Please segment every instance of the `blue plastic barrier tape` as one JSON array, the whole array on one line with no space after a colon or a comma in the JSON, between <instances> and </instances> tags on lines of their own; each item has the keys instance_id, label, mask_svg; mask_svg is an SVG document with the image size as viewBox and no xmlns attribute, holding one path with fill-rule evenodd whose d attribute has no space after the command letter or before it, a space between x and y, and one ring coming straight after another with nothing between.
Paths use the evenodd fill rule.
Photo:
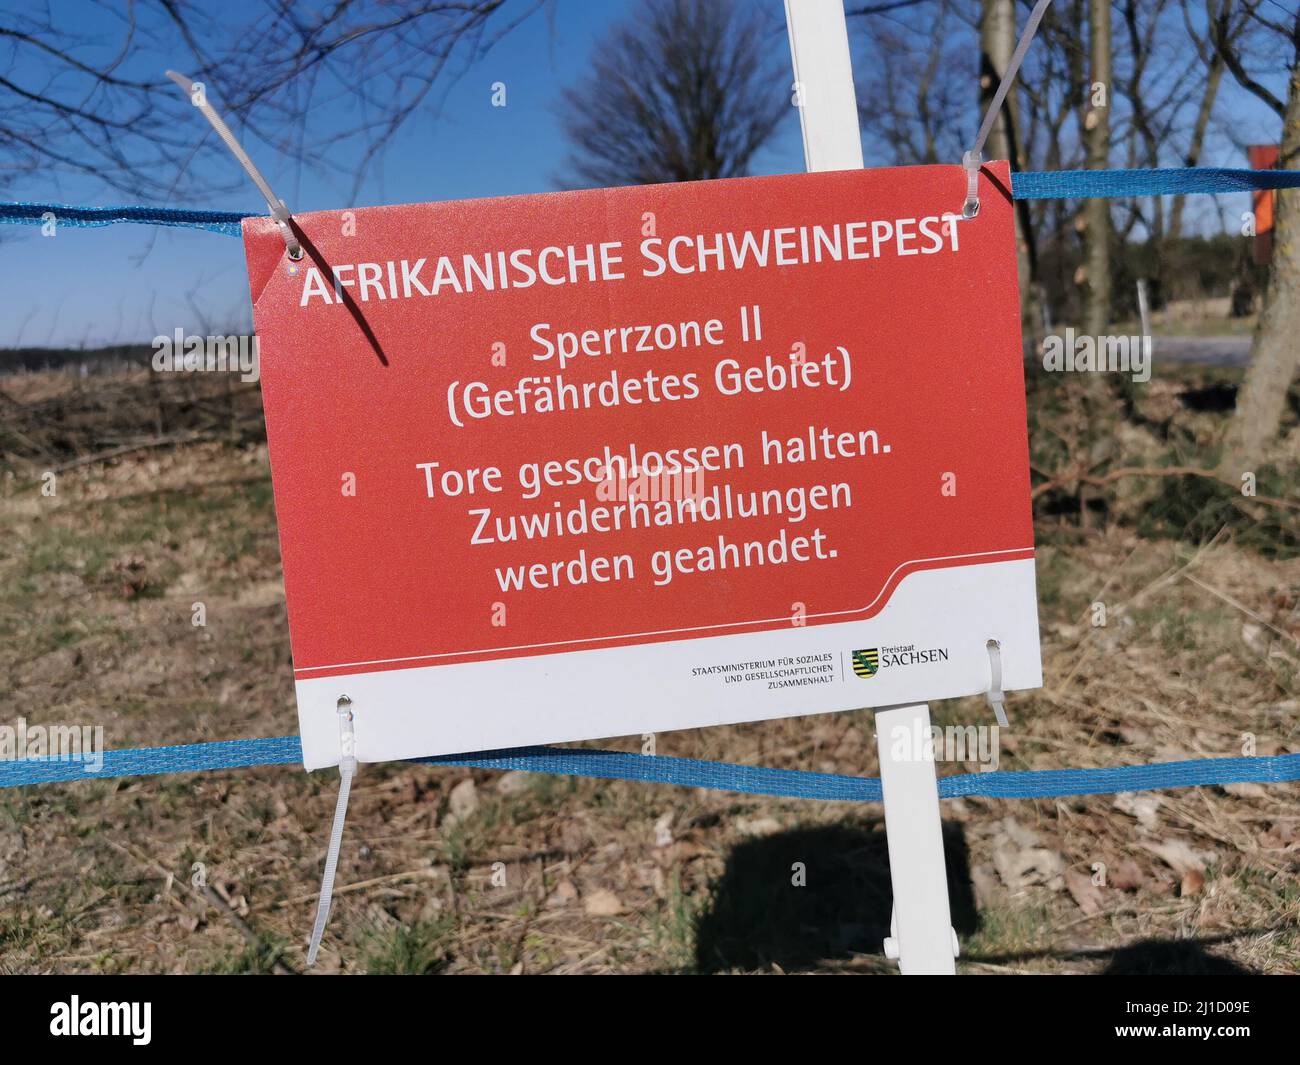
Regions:
<instances>
[{"instance_id":1,"label":"blue plastic barrier tape","mask_svg":"<svg viewBox=\"0 0 1300 1065\"><path fill-rule=\"evenodd\" d=\"M673 784L764 795L829 800L880 801L879 779L586 749L537 747L417 760L422 763ZM939 779L940 797L1039 798L1247 782L1276 783L1300 780L1300 753L1259 758L1213 759L1128 767L963 774ZM104 752L102 766L91 772L83 762L47 759L0 761L0 787L302 762L298 737L271 738ZM1012 193L1016 200L1224 193L1300 187L1300 171L1203 168L1150 169L1012 173ZM193 228L239 237L242 217L239 213L136 206L92 207L28 202L0 204L0 223L43 225L52 214L57 226L96 227L125 222Z\"/></svg>"},{"instance_id":2,"label":"blue plastic barrier tape","mask_svg":"<svg viewBox=\"0 0 1300 1065\"><path fill-rule=\"evenodd\" d=\"M271 738L225 741L174 746L104 751L102 766L95 772L92 763L69 758L36 758L0 760L0 787L82 780L238 768L259 765L302 763L301 745L297 735Z\"/></svg>"},{"instance_id":3,"label":"blue plastic barrier tape","mask_svg":"<svg viewBox=\"0 0 1300 1065\"><path fill-rule=\"evenodd\" d=\"M1249 782L1266 783L1285 783L1300 780L1300 753L1274 756L1192 760L1177 762L1103 768L975 773L946 777L939 780L939 793L944 799L971 796L990 798L1029 798L1075 796Z\"/></svg>"},{"instance_id":4,"label":"blue plastic barrier tape","mask_svg":"<svg viewBox=\"0 0 1300 1065\"><path fill-rule=\"evenodd\" d=\"M595 749L538 747L414 760L422 764L525 771L610 780L626 780L793 798L868 802L882 801L881 785L879 779L742 765L664 756L653 756Z\"/></svg>"},{"instance_id":5,"label":"blue plastic barrier tape","mask_svg":"<svg viewBox=\"0 0 1300 1065\"><path fill-rule=\"evenodd\" d=\"M416 764L537 772L557 775L667 784L779 797L860 802L881 801L881 787L879 779L581 748L530 747L414 760ZM1246 782L1281 783L1300 780L1300 753L1265 757L1212 759L1112 768L970 773L939 778L940 797L1034 798L1071 796ZM34 784L301 763L301 747L296 735L167 747L105 751L101 769L89 772L85 763L72 760L34 759L0 761L0 788Z\"/></svg>"},{"instance_id":6,"label":"blue plastic barrier tape","mask_svg":"<svg viewBox=\"0 0 1300 1065\"><path fill-rule=\"evenodd\" d=\"M1171 195L1204 193L1218 194L1300 187L1300 171L1208 168L1160 168L1147 169L1012 173L1013 198L1026 200Z\"/></svg>"},{"instance_id":7,"label":"blue plastic barrier tape","mask_svg":"<svg viewBox=\"0 0 1300 1065\"><path fill-rule=\"evenodd\" d=\"M1217 194L1300 187L1300 171L1209 168L1155 168L1149 169L1042 172L1017 172L1012 174L1012 197L1025 200L1170 195L1201 193ZM90 207L47 203L0 203L0 223L42 224L51 213L59 226L92 227L128 222L200 229L239 237L241 213L139 206Z\"/></svg>"},{"instance_id":8,"label":"blue plastic barrier tape","mask_svg":"<svg viewBox=\"0 0 1300 1065\"><path fill-rule=\"evenodd\" d=\"M139 223L205 230L231 236L241 236L241 213L232 212L128 206L93 207L47 203L21 203L0 203L0 222L41 225L52 215L56 227L100 227L118 223Z\"/></svg>"}]
</instances>

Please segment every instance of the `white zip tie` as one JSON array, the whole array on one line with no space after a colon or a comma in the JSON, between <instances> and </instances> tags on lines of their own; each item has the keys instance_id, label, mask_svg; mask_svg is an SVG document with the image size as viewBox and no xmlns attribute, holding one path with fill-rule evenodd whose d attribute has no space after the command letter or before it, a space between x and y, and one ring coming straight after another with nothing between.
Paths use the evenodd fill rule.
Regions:
<instances>
[{"instance_id":1,"label":"white zip tie","mask_svg":"<svg viewBox=\"0 0 1300 1065\"><path fill-rule=\"evenodd\" d=\"M316 916L307 956L307 967L314 966L331 908L333 889L352 781L357 767L351 699L345 695L338 700L340 719L342 758L340 764L340 786L321 885Z\"/></svg>"},{"instance_id":2,"label":"white zip tie","mask_svg":"<svg viewBox=\"0 0 1300 1065\"><path fill-rule=\"evenodd\" d=\"M1005 694L1002 688L1002 665L999 641L990 638L987 643L990 662L990 687L986 695L987 700L994 713L999 726L1004 727L1010 727L1004 704Z\"/></svg>"},{"instance_id":3,"label":"white zip tie","mask_svg":"<svg viewBox=\"0 0 1300 1065\"><path fill-rule=\"evenodd\" d=\"M167 76L175 82L210 123L265 198L269 209L281 232L290 258L296 261L303 257L302 249L290 225L291 215L284 201L277 197L266 180L227 125L207 101L205 93L194 94L196 83L184 75L172 70L166 70Z\"/></svg>"},{"instance_id":4,"label":"white zip tie","mask_svg":"<svg viewBox=\"0 0 1300 1065\"><path fill-rule=\"evenodd\" d=\"M980 206L978 194L978 174L983 161L982 150L1032 40L1051 0L1039 0L1032 11L996 92L985 114L973 148L963 154L962 163L967 175L967 191L962 213L963 219L972 219L978 214Z\"/></svg>"}]
</instances>

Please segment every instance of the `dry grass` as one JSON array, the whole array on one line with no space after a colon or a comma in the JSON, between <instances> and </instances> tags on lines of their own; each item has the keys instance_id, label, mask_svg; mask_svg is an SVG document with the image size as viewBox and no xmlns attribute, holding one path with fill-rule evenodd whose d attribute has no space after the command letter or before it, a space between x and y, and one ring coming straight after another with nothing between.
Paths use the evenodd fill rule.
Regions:
<instances>
[{"instance_id":1,"label":"dry grass","mask_svg":"<svg viewBox=\"0 0 1300 1065\"><path fill-rule=\"evenodd\" d=\"M880 807L776 800L658 786L401 766L363 766L349 813L335 913L318 969L375 972L892 971L879 953L890 907ZM209 441L76 467L60 474L55 498L41 497L36 468L12 471L0 494L0 671L9 721L102 723L112 748L290 733L296 725L269 475L262 447ZM285 768L23 788L0 792L0 970L174 972L300 970L337 777ZM953 800L944 804L956 918L968 972L1295 971L1300 963L1300 814L1294 786L1240 786L1050 801ZM1260 754L1300 751L1296 721L1300 623L1300 560L1263 551L1235 525L1199 543L1144 537L1110 514L1082 530L1057 498L1039 521L1040 604L1047 688L1010 699L1014 728L1003 736L1002 769L1114 765L1240 754L1249 737ZM658 753L864 775L877 772L871 715L861 712L660 735ZM976 699L936 707L938 722L985 722L990 714ZM808 887L790 886L794 861L806 863ZM1203 429L1173 412L1176 428L1193 440ZM1091 625L1094 601L1107 603L1107 626ZM204 602L207 627L191 626L192 605ZM1095 864L1105 864L1107 886L1091 888ZM640 737L600 744L636 751ZM210 890L193 886L200 866Z\"/></svg>"}]
</instances>

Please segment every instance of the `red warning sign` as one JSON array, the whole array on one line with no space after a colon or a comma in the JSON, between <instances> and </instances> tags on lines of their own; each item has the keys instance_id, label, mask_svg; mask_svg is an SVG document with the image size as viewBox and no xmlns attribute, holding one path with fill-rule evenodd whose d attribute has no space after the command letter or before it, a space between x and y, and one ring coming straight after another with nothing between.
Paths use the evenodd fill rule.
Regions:
<instances>
[{"instance_id":1,"label":"red warning sign","mask_svg":"<svg viewBox=\"0 0 1300 1065\"><path fill-rule=\"evenodd\" d=\"M985 168L978 218L959 221L964 175L956 166L837 172L297 215L306 256L294 263L269 218L244 223L306 761L310 767L338 761L337 696L354 700L358 757L368 760L615 735L968 694L988 686L987 640L1000 640L1007 688L1040 684L1013 213L1005 165Z\"/></svg>"}]
</instances>

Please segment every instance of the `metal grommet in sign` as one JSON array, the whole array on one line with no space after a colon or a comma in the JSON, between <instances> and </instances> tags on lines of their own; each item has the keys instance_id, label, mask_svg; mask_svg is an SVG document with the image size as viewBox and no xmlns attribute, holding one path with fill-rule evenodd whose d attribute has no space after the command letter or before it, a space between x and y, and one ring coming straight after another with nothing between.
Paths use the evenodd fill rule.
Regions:
<instances>
[{"instance_id":1,"label":"metal grommet in sign","mask_svg":"<svg viewBox=\"0 0 1300 1065\"><path fill-rule=\"evenodd\" d=\"M300 246L296 244L288 248L287 252L288 256L291 260L296 262L302 260L305 254Z\"/></svg>"}]
</instances>

